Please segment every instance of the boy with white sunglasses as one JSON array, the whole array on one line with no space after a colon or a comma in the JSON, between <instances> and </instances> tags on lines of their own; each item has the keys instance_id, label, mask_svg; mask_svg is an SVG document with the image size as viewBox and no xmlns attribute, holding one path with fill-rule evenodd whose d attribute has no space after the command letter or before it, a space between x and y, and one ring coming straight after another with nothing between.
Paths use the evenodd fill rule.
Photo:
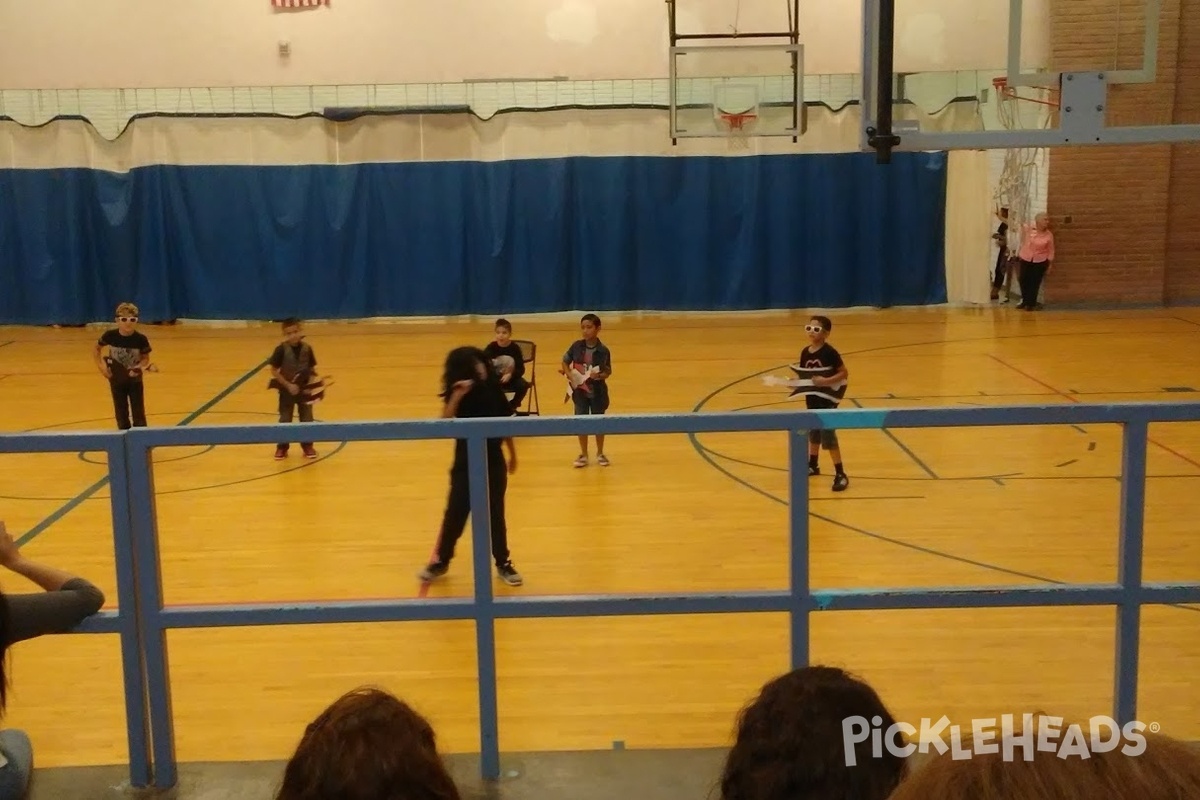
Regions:
<instances>
[{"instance_id":1,"label":"boy with white sunglasses","mask_svg":"<svg viewBox=\"0 0 1200 800\"><path fill-rule=\"evenodd\" d=\"M133 427L145 427L147 423L144 398L143 374L154 369L150 362L151 345L147 337L136 329L139 311L136 305L124 301L116 309L117 328L105 331L96 343L93 354L95 365L102 376L109 381L116 421L119 429L127 430ZM107 346L107 356L103 351Z\"/></svg>"},{"instance_id":2,"label":"boy with white sunglasses","mask_svg":"<svg viewBox=\"0 0 1200 800\"><path fill-rule=\"evenodd\" d=\"M810 378L813 386L797 392L805 394L806 404L809 409L827 409L836 408L845 395L848 383L848 370L839 352L826 342L833 324L828 317L816 315L804 327L810 343L801 352L798 364L793 369L803 378ZM832 490L836 492L846 491L850 483L844 469L836 430L809 431L809 476L820 476L819 453L822 446L828 451L832 458L835 470Z\"/></svg>"}]
</instances>

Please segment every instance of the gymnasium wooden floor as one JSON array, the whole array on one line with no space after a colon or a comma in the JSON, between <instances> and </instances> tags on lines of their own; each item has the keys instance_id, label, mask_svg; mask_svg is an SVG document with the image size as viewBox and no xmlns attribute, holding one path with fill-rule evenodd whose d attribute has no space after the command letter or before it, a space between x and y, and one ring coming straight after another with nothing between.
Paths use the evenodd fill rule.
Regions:
<instances>
[{"instance_id":1,"label":"gymnasium wooden floor","mask_svg":"<svg viewBox=\"0 0 1200 800\"><path fill-rule=\"evenodd\" d=\"M813 581L816 586L972 585L1104 581L1115 575L1119 431L1067 427L842 433L852 487L834 496L826 475L813 485ZM167 599L171 604L413 596L442 512L451 444L322 444L320 460L273 462L271 447L190 448L158 453L156 474ZM573 440L524 440L510 495L511 545L528 594L782 587L786 579L785 442L780 435L614 438L608 444L613 467L572 470ZM765 680L787 669L787 624L781 616L517 621L499 627L501 737L504 750L719 746L727 742L736 712ZM999 309L836 313L833 342L848 358L852 401L868 407L1200 399L1196 349L1200 342L1200 310L1038 313ZM362 683L384 684L429 714L449 752L478 749L472 627L465 623L180 631L169 636L179 756L187 761L273 759L287 756L307 722L339 693ZM814 658L853 669L874 683L899 719L970 718L1041 710L1078 718L1111 711L1113 611L1084 609L819 614L814 617ZM606 317L603 337L614 353L613 413L794 407L755 377L765 369L783 375L803 342L802 314ZM125 761L118 644L113 636L45 638L14 648L13 697L5 724L30 730L43 766ZM307 332L322 364L338 380L318 418L356 420L435 415L440 360L450 346L488 341L491 321L312 325ZM147 377L151 425L258 423L273 419L273 398L259 369L279 339L276 325L147 327L162 372ZM80 494L106 473L92 455L0 456L0 512L15 535L43 529L26 547L32 556L90 577L116 601L107 492ZM97 330L0 329L0 430L111 428L108 391L89 361ZM1155 426L1149 458L1146 577L1152 581L1200 578L1200 425ZM1144 615L1140 718L1174 736L1200 739L1200 614L1197 609L1151 608ZM540 343L543 414L567 413L553 365L577 332L575 318L517 324L516 336ZM469 594L470 565L464 557L434 593ZM23 591L21 578L4 575L6 591Z\"/></svg>"}]
</instances>

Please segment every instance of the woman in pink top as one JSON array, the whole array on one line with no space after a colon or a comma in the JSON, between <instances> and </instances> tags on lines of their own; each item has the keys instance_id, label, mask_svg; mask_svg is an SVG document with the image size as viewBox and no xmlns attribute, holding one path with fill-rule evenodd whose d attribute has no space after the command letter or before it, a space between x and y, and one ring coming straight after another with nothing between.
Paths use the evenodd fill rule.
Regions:
<instances>
[{"instance_id":1,"label":"woman in pink top","mask_svg":"<svg viewBox=\"0 0 1200 800\"><path fill-rule=\"evenodd\" d=\"M1046 275L1052 268L1055 255L1054 233L1049 230L1049 216L1045 213L1041 213L1036 216L1034 225L1024 225L1019 253L1020 265L1019 281L1022 301L1018 308L1025 310L1034 310L1038 307L1037 300L1042 283Z\"/></svg>"}]
</instances>

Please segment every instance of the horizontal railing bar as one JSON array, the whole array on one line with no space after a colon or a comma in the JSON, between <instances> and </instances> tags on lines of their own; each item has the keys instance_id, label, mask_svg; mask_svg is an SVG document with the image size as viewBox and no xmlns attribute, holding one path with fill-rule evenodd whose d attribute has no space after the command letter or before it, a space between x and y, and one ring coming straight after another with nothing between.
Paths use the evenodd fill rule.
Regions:
<instances>
[{"instance_id":1,"label":"horizontal railing bar","mask_svg":"<svg viewBox=\"0 0 1200 800\"><path fill-rule=\"evenodd\" d=\"M521 436L565 436L585 433L624 434L669 434L770 431L830 427L849 429L1094 424L1118 424L1128 421L1163 422L1200 421L1200 403L1121 403L1113 404L1073 404L959 408L841 409L828 411L728 412L704 412L684 414L659 414L534 417L460 420L424 419L337 423L295 423L295 432L322 441L367 441L454 438L475 435L494 437ZM200 426L135 429L126 433L141 446L150 447L207 444L249 444L273 442L278 433L274 425ZM106 451L122 433L114 432L37 432L0 434L0 453Z\"/></svg>"},{"instance_id":2,"label":"horizontal railing bar","mask_svg":"<svg viewBox=\"0 0 1200 800\"><path fill-rule=\"evenodd\" d=\"M118 611L102 611L88 618L67 633L92 634L103 634L120 633L121 623Z\"/></svg>"},{"instance_id":3,"label":"horizontal railing bar","mask_svg":"<svg viewBox=\"0 0 1200 800\"><path fill-rule=\"evenodd\" d=\"M268 625L460 620L473 620L477 607L472 598L417 600L271 604L231 604L204 606L169 606L157 614L160 624L169 628L229 627ZM1126 591L1116 584L1080 584L1035 587L922 588L918 589L846 589L814 591L811 601L812 610L827 611L1074 606L1115 606L1124 599ZM495 598L492 614L499 619L787 612L793 606L789 592L782 590L703 593L664 593L621 595L566 595ZM1200 583L1148 584L1131 592L1141 605L1200 603Z\"/></svg>"},{"instance_id":4,"label":"horizontal railing bar","mask_svg":"<svg viewBox=\"0 0 1200 800\"><path fill-rule=\"evenodd\" d=\"M293 424L293 435L316 441L362 441L417 440L447 438L531 436L566 436L588 434L628 435L757 432L826 428L854 429L1102 424L1118 424L1129 421L1162 422L1200 421L1200 403L1124 404L1064 404L1058 405L952 408L868 409L843 409L827 411L747 412L532 417L479 419L435 419ZM265 424L245 426L199 426L135 429L127 433L135 445L145 447L273 443L278 436L277 425Z\"/></svg>"},{"instance_id":5,"label":"horizontal railing bar","mask_svg":"<svg viewBox=\"0 0 1200 800\"><path fill-rule=\"evenodd\" d=\"M1081 606L1117 605L1131 594L1135 602L1142 605L1200 603L1200 583L1151 583L1129 591L1116 584L1081 584L1028 587L993 587L813 591L814 609L820 611L878 610L956 608Z\"/></svg>"},{"instance_id":6,"label":"horizontal railing bar","mask_svg":"<svg viewBox=\"0 0 1200 800\"><path fill-rule=\"evenodd\" d=\"M345 601L318 603L244 604L223 604L207 606L169 606L156 613L159 624L167 628L188 628L384 622L474 620L476 608L472 598L440 598L384 601Z\"/></svg>"},{"instance_id":7,"label":"horizontal railing bar","mask_svg":"<svg viewBox=\"0 0 1200 800\"><path fill-rule=\"evenodd\" d=\"M0 454L10 454L87 451L92 452L108 451L112 447L119 446L122 433L118 431L100 432L40 432L0 434Z\"/></svg>"}]
</instances>

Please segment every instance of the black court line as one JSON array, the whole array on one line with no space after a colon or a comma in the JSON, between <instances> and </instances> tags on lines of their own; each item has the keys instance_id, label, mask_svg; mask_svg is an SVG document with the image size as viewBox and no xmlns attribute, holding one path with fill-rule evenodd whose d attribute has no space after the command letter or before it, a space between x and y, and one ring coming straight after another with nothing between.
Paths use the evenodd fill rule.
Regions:
<instances>
[{"instance_id":1,"label":"black court line","mask_svg":"<svg viewBox=\"0 0 1200 800\"><path fill-rule=\"evenodd\" d=\"M18 546L22 546L35 538L106 486L110 478L106 475L73 497L15 541ZM177 426L187 426L254 377L268 363L269 359L265 359L243 375L183 419Z\"/></svg>"},{"instance_id":2,"label":"black court line","mask_svg":"<svg viewBox=\"0 0 1200 800\"><path fill-rule=\"evenodd\" d=\"M156 489L156 496L162 496L195 492L249 483L274 478L287 473L314 466L338 454L347 446L348 442L339 442L333 450L313 460L303 459L294 466L259 475L212 484L205 484L169 490ZM28 429L22 432L35 432L63 428L95 422L107 422L109 418L105 417L59 423ZM71 501L73 497L49 496L18 496L0 495L0 500L45 502L50 501ZM227 411L217 411L209 409L206 415L259 416L277 418L277 412L248 411L231 410ZM164 464L185 460L206 454L216 448L212 444L201 451L188 454L182 457L156 460L155 464ZM79 459L85 463L106 466L105 462L92 460L86 457L88 453L78 453ZM184 412L159 412L152 416L178 416Z\"/></svg>"},{"instance_id":3,"label":"black court line","mask_svg":"<svg viewBox=\"0 0 1200 800\"><path fill-rule=\"evenodd\" d=\"M1056 465L1056 467L1060 468L1068 466L1077 463L1079 459L1072 459Z\"/></svg>"},{"instance_id":4,"label":"black court line","mask_svg":"<svg viewBox=\"0 0 1200 800\"><path fill-rule=\"evenodd\" d=\"M920 468L932 479L938 479L938 475L910 448L897 436L890 429L882 428L881 432L890 439ZM851 399L857 408L863 408L862 404L857 399Z\"/></svg>"},{"instance_id":5,"label":"black court line","mask_svg":"<svg viewBox=\"0 0 1200 800\"><path fill-rule=\"evenodd\" d=\"M16 340L9 340L11 341L7 341L0 343L0 348L6 347L10 345L16 344Z\"/></svg>"}]
</instances>

